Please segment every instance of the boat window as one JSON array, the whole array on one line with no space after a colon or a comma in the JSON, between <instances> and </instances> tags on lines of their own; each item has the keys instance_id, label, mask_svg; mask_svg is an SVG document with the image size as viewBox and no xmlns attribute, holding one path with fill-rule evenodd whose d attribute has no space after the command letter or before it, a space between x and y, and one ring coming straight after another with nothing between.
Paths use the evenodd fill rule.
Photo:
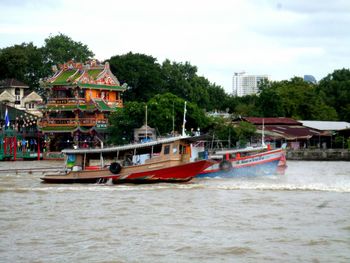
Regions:
<instances>
[{"instance_id":1,"label":"boat window","mask_svg":"<svg viewBox=\"0 0 350 263\"><path fill-rule=\"evenodd\" d=\"M164 148L164 154L169 154L170 152L170 145L165 145Z\"/></svg>"},{"instance_id":2,"label":"boat window","mask_svg":"<svg viewBox=\"0 0 350 263\"><path fill-rule=\"evenodd\" d=\"M177 146L175 144L173 147L173 154L176 154L178 151Z\"/></svg>"},{"instance_id":3,"label":"boat window","mask_svg":"<svg viewBox=\"0 0 350 263\"><path fill-rule=\"evenodd\" d=\"M185 154L186 152L186 147L184 145L180 145L180 154Z\"/></svg>"}]
</instances>

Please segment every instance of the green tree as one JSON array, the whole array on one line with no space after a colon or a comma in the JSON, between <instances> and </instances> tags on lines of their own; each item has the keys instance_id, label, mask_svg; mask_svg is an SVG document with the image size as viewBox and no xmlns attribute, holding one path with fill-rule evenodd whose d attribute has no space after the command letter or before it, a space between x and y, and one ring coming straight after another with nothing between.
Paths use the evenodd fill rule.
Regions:
<instances>
[{"instance_id":1,"label":"green tree","mask_svg":"<svg viewBox=\"0 0 350 263\"><path fill-rule=\"evenodd\" d=\"M117 111L112 113L109 118L110 124L109 131L111 135L109 143L111 143L119 145L128 143L133 141L133 130L142 126L145 121L145 103L135 102L125 102L124 108L118 108Z\"/></svg>"},{"instance_id":2,"label":"green tree","mask_svg":"<svg viewBox=\"0 0 350 263\"><path fill-rule=\"evenodd\" d=\"M328 75L319 82L318 89L319 94L329 107L331 107L335 109L337 113L340 120L346 121L350 121L350 69L344 69L336 70L332 73Z\"/></svg>"},{"instance_id":3,"label":"green tree","mask_svg":"<svg viewBox=\"0 0 350 263\"><path fill-rule=\"evenodd\" d=\"M305 82L302 78L295 77L288 81L286 80L274 82L264 82L260 88L260 92L257 103L257 110L260 114L257 116L268 117L290 117L295 119L314 120L335 120L337 117L337 113L331 106L327 105L317 90L317 86L313 84Z\"/></svg>"},{"instance_id":4,"label":"green tree","mask_svg":"<svg viewBox=\"0 0 350 263\"><path fill-rule=\"evenodd\" d=\"M156 94L164 92L163 88L163 83L161 77L161 68L157 61L154 57L136 53L136 54L130 52L126 54L114 56L109 59L110 66L112 71L117 77L122 84L127 82L129 89L125 91L123 96L126 101L141 101L145 102L152 98Z\"/></svg>"},{"instance_id":5,"label":"green tree","mask_svg":"<svg viewBox=\"0 0 350 263\"><path fill-rule=\"evenodd\" d=\"M54 36L50 35L49 37L45 39L45 44L42 49L45 60L44 62L50 66L56 64L62 64L70 60L74 60L78 62L84 62L93 57L94 53L88 48L88 46L80 42L75 41L68 36L61 33Z\"/></svg>"},{"instance_id":6,"label":"green tree","mask_svg":"<svg viewBox=\"0 0 350 263\"><path fill-rule=\"evenodd\" d=\"M4 48L0 50L0 74L1 78L14 78L19 80L27 84L33 89L37 89L39 86L39 82L40 78L44 77L48 72L43 64L43 58L42 53L40 48L38 48L31 43L23 43L20 45L16 45Z\"/></svg>"},{"instance_id":7,"label":"green tree","mask_svg":"<svg viewBox=\"0 0 350 263\"><path fill-rule=\"evenodd\" d=\"M239 97L235 97L235 103L236 105L233 112L240 116L259 116L259 111L258 113L257 106L258 96L256 95L246 95L248 96Z\"/></svg>"},{"instance_id":8,"label":"green tree","mask_svg":"<svg viewBox=\"0 0 350 263\"><path fill-rule=\"evenodd\" d=\"M160 134L168 134L174 130L181 134L182 128L183 119L184 111L184 106L185 100L173 94L169 93L159 94L155 96L148 102L149 116L149 121L150 125L158 130ZM195 130L200 129L205 129L208 124L208 119L205 115L205 112L201 109L194 103L187 103L186 123L185 127L187 131Z\"/></svg>"},{"instance_id":9,"label":"green tree","mask_svg":"<svg viewBox=\"0 0 350 263\"><path fill-rule=\"evenodd\" d=\"M133 130L142 126L145 122L145 116L146 106L147 104L148 119L148 125L156 129L159 135L163 135L170 134L173 130L178 132L179 135L182 130L183 117L184 113L184 100L170 93L158 94L146 103L140 102L126 102L123 108L118 110L110 115L110 133L113 135L109 142L119 144L127 143L133 140ZM198 129L196 128L205 129L208 125L209 121L202 109L198 108L195 104L187 103L186 123L185 127L187 132Z\"/></svg>"},{"instance_id":10,"label":"green tree","mask_svg":"<svg viewBox=\"0 0 350 263\"><path fill-rule=\"evenodd\" d=\"M211 111L215 109L221 110L225 110L227 106L226 102L227 100L227 95L222 87L211 83L206 78L197 75L197 67L192 65L188 62L183 63L171 62L169 60L165 60L162 65L162 76L164 83L164 90L196 104L201 108Z\"/></svg>"},{"instance_id":11,"label":"green tree","mask_svg":"<svg viewBox=\"0 0 350 263\"><path fill-rule=\"evenodd\" d=\"M236 141L237 134L236 133L234 126L230 120L220 117L210 117L210 122L209 135L211 135L213 140L216 141L221 141L225 147L232 147L232 143Z\"/></svg>"},{"instance_id":12,"label":"green tree","mask_svg":"<svg viewBox=\"0 0 350 263\"><path fill-rule=\"evenodd\" d=\"M235 125L236 139L239 143L240 148L241 147L245 147L246 145L250 140L256 133L256 129L254 125L250 123L242 121L236 126Z\"/></svg>"},{"instance_id":13,"label":"green tree","mask_svg":"<svg viewBox=\"0 0 350 263\"><path fill-rule=\"evenodd\" d=\"M271 87L266 87L263 89L261 91L257 101L257 106L259 113L260 117L277 117L284 116L285 114L282 103L282 99L275 88L270 86Z\"/></svg>"},{"instance_id":14,"label":"green tree","mask_svg":"<svg viewBox=\"0 0 350 263\"><path fill-rule=\"evenodd\" d=\"M240 122L237 124L232 123L231 120L220 117L212 117L210 125L211 126L210 133L215 140L220 140L224 142L224 145L226 145L225 142L229 142L230 145L226 144L229 148L238 143L240 147L244 147L247 143L256 133L256 129L254 125L247 122Z\"/></svg>"}]
</instances>

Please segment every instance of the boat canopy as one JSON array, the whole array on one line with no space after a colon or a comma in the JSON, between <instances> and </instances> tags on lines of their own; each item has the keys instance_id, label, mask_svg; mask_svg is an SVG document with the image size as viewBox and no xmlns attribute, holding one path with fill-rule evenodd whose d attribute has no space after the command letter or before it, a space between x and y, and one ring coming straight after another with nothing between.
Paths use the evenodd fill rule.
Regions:
<instances>
[{"instance_id":1,"label":"boat canopy","mask_svg":"<svg viewBox=\"0 0 350 263\"><path fill-rule=\"evenodd\" d=\"M228 154L239 153L248 152L261 151L267 149L267 146L262 146L260 147L250 147L238 149L226 150L224 150L216 151L215 154Z\"/></svg>"},{"instance_id":2,"label":"boat canopy","mask_svg":"<svg viewBox=\"0 0 350 263\"><path fill-rule=\"evenodd\" d=\"M134 149L144 148L153 146L161 144L170 143L180 140L184 139L188 139L192 137L189 136L177 136L179 137L174 137L161 139L154 141L142 143L124 145L122 146L118 146L102 148L95 148L91 149L91 148L70 149L65 149L61 151L66 154L70 154L99 153L115 152L120 151L124 151Z\"/></svg>"}]
</instances>

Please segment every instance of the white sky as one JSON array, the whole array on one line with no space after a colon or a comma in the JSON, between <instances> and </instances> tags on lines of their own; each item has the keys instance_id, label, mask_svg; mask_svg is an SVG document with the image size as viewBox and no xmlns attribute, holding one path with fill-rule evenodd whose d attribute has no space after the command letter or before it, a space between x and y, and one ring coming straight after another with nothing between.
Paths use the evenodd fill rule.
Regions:
<instances>
[{"instance_id":1,"label":"white sky","mask_svg":"<svg viewBox=\"0 0 350 263\"><path fill-rule=\"evenodd\" d=\"M289 79L294 76L313 75L319 80L336 69L349 68L350 42L350 1L346 0L245 0L218 0L214 1L200 0L178 0L174 1L158 0L139 1L135 0L93 0L0 0L0 48L31 41L38 46L42 46L45 39L51 34L55 35L60 32L87 45L94 52L97 59L102 60L129 52L146 54L155 57L160 64L167 58L172 61L181 62L187 61L198 67L198 73L224 88L228 93L232 92L232 74L243 71L249 74L269 74L273 80Z\"/></svg>"}]
</instances>

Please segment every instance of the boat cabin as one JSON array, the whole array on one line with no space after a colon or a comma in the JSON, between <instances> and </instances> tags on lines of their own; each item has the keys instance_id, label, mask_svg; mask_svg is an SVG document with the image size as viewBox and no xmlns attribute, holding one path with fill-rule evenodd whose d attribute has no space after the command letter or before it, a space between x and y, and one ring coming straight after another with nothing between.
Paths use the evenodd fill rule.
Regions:
<instances>
[{"instance_id":1,"label":"boat cabin","mask_svg":"<svg viewBox=\"0 0 350 263\"><path fill-rule=\"evenodd\" d=\"M165 161L184 162L190 162L190 144L184 140L180 140L181 136L176 138L171 138L138 144L131 144L123 146L105 148L95 149L67 149L62 151L66 154L66 168L74 171L87 170L97 170L104 169L114 163L118 163L122 167L138 166L139 165L160 163Z\"/></svg>"}]
</instances>

